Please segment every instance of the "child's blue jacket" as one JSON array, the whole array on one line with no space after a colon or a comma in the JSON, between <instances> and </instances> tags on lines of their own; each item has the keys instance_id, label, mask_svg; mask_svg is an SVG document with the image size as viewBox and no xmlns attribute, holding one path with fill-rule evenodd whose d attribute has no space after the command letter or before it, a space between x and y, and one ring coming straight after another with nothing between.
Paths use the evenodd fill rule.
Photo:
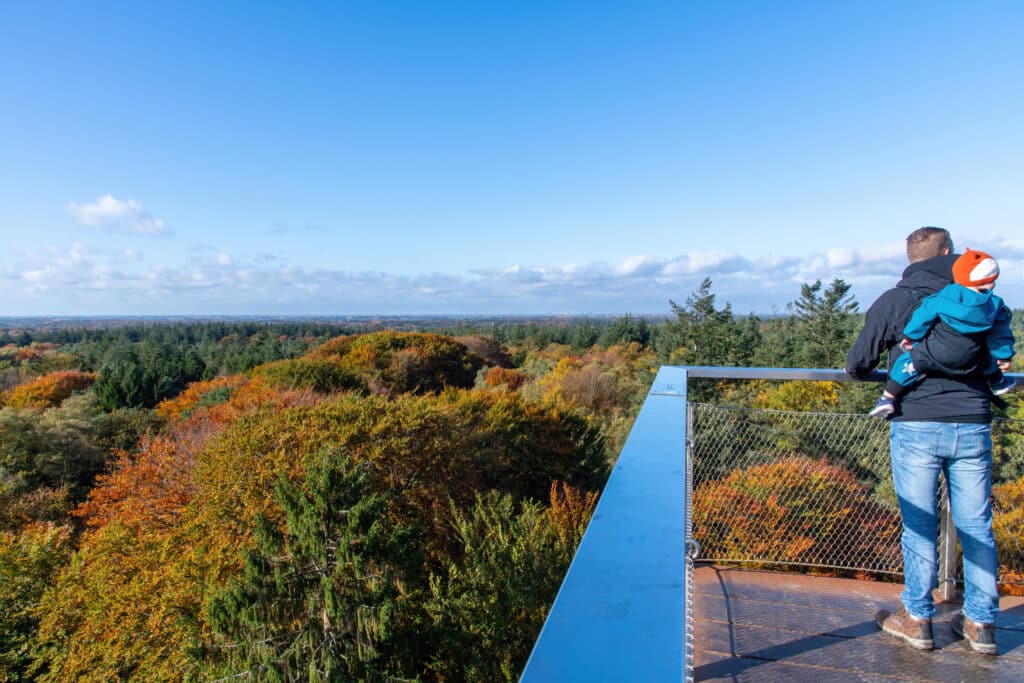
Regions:
<instances>
[{"instance_id":1,"label":"child's blue jacket","mask_svg":"<svg viewBox=\"0 0 1024 683\"><path fill-rule=\"evenodd\" d=\"M922 365L949 370L969 371L982 361L963 357L968 347L955 338L960 335L983 339L991 356L997 359L1006 360L1012 357L1014 352L1014 340L1010 327L1011 313L1001 298L990 292L978 292L957 284L951 284L923 299L903 330L905 336L912 341L920 342L912 355L922 356Z\"/></svg>"}]
</instances>

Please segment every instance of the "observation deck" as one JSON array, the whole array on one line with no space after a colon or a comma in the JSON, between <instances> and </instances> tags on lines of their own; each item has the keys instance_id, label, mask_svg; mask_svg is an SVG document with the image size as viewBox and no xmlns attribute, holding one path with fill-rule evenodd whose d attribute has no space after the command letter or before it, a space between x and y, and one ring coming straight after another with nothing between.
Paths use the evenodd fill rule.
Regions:
<instances>
[{"instance_id":1,"label":"observation deck","mask_svg":"<svg viewBox=\"0 0 1024 683\"><path fill-rule=\"evenodd\" d=\"M975 653L949 630L948 617L958 609L956 534L946 514L940 536L940 583L935 624L936 651L919 652L881 633L873 623L876 609L897 606L901 588L898 513L888 474L888 430L884 421L865 416L730 408L691 403L693 380L848 381L838 370L666 367L660 369L613 471L521 677L522 683L619 681L1024 681L1024 597L1003 596L997 627L998 658ZM996 496L996 531L1005 584L1020 590L1024 551L1019 515L1001 517ZM993 425L993 436L1024 434L1024 423L1005 420ZM1005 440L1019 450L1024 440Z\"/></svg>"}]
</instances>

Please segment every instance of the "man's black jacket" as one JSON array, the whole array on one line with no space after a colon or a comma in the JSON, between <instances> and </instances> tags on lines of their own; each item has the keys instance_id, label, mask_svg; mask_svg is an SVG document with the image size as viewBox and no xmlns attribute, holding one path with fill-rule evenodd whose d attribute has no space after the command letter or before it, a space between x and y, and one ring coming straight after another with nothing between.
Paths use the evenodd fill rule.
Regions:
<instances>
[{"instance_id":1,"label":"man's black jacket","mask_svg":"<svg viewBox=\"0 0 1024 683\"><path fill-rule=\"evenodd\" d=\"M862 377L876 368L882 353L888 353L889 368L902 350L895 348L903 337L903 329L921 299L940 290L952 281L952 264L959 255L952 254L910 264L895 287L883 293L869 308L865 317L865 324L847 357L846 371L854 377ZM990 394L986 380L979 374L957 377L944 375L932 367L921 367L927 378L911 387L897 404L897 410L892 419L902 421L925 421L987 423L991 421ZM938 330L945 323L938 323L931 333L955 343L949 335L957 334L951 330ZM958 343L977 344L977 340ZM961 340L969 339L960 335Z\"/></svg>"}]
</instances>

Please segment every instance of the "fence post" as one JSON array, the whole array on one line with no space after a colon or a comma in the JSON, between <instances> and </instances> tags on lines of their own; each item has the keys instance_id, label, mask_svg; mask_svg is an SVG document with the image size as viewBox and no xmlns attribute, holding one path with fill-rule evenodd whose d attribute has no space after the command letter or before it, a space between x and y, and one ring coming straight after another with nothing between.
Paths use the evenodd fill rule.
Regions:
<instances>
[{"instance_id":1,"label":"fence post","mask_svg":"<svg viewBox=\"0 0 1024 683\"><path fill-rule=\"evenodd\" d=\"M686 431L684 460L685 474L686 517L685 522L686 543L690 544L693 540L692 517L693 473L693 447L695 442L694 419L694 405L688 401L688 397L685 397L687 401L686 406Z\"/></svg>"},{"instance_id":2,"label":"fence post","mask_svg":"<svg viewBox=\"0 0 1024 683\"><path fill-rule=\"evenodd\" d=\"M943 600L948 601L954 600L957 596L956 584L958 557L956 548L958 539L955 525L952 516L948 487L944 478L942 484L945 495L941 497L940 518L940 539L938 577L938 586L940 594Z\"/></svg>"},{"instance_id":3,"label":"fence post","mask_svg":"<svg viewBox=\"0 0 1024 683\"><path fill-rule=\"evenodd\" d=\"M684 560L685 581L684 610L684 666L683 679L684 683L693 683L694 657L695 646L693 616L693 583L694 561L700 555L700 546L693 537L692 517L693 493L693 455L695 439L694 422L694 406L684 394L686 402L686 429L684 449L685 489L685 504L684 508L685 550L686 556Z\"/></svg>"}]
</instances>

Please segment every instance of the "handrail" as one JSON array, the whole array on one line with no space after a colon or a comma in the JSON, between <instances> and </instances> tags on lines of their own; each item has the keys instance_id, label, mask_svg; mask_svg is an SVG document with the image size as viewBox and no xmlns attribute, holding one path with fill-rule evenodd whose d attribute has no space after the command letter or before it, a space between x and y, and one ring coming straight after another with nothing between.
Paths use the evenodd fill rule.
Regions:
<instances>
[{"instance_id":1,"label":"handrail","mask_svg":"<svg viewBox=\"0 0 1024 683\"><path fill-rule=\"evenodd\" d=\"M525 683L616 681L681 681L684 675L685 529L685 479L686 369L666 366L660 369L613 470L520 679Z\"/></svg>"},{"instance_id":2,"label":"handrail","mask_svg":"<svg viewBox=\"0 0 1024 683\"><path fill-rule=\"evenodd\" d=\"M840 381L855 381L886 382L887 374L879 370L874 370L859 378L854 378L841 369L785 368L763 368L710 366L674 366L685 370L689 378L768 380ZM1017 383L1015 390L1024 389L1024 373L1005 373L1007 377L1014 379Z\"/></svg>"},{"instance_id":3,"label":"handrail","mask_svg":"<svg viewBox=\"0 0 1024 683\"><path fill-rule=\"evenodd\" d=\"M841 369L787 368L765 368L710 366L685 366L685 370L689 378L741 379L760 380L792 380L815 381L877 381L884 382L887 374L877 370L870 372L860 379L854 378Z\"/></svg>"}]
</instances>

